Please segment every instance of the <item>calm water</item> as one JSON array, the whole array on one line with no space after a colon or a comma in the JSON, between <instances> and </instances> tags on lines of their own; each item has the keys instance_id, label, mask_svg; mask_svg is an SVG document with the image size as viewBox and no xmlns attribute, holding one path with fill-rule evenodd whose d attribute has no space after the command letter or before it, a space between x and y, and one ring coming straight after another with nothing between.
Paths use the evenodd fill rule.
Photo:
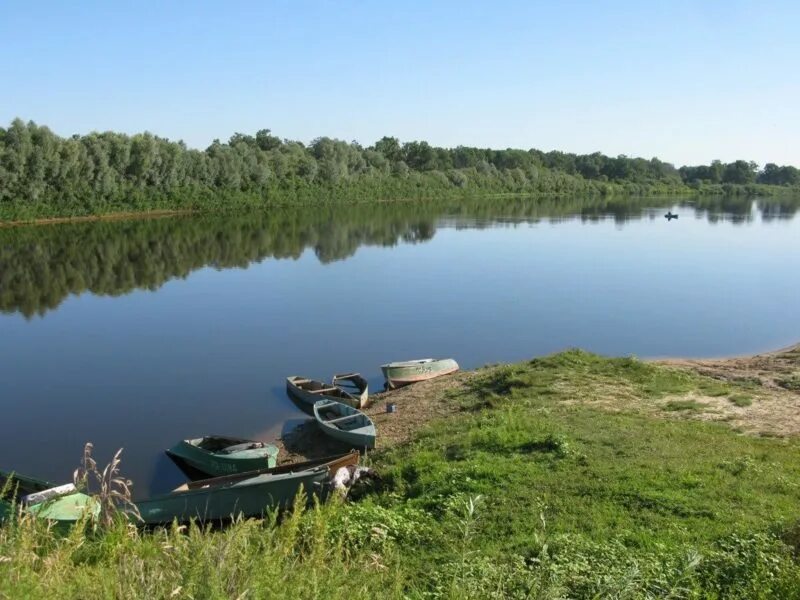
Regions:
<instances>
[{"instance_id":1,"label":"calm water","mask_svg":"<svg viewBox=\"0 0 800 600\"><path fill-rule=\"evenodd\" d=\"M269 215L161 219L0 230L0 466L58 481L68 480L87 439L95 443L97 459L104 463L117 447L124 446L124 473L135 481L136 496L168 489L183 479L161 451L178 440L211 432L272 439L306 418L284 395L284 378L292 373L327 379L335 371L358 370L370 377L374 390L381 386L379 365L385 361L427 356L453 356L466 368L502 361L516 361L573 346L608 354L707 356L748 353L781 347L800 340L800 202L737 200L704 200L698 205L674 201L513 201L432 205L405 204L277 211ZM670 223L662 215L669 209L681 216Z\"/></svg>"}]
</instances>

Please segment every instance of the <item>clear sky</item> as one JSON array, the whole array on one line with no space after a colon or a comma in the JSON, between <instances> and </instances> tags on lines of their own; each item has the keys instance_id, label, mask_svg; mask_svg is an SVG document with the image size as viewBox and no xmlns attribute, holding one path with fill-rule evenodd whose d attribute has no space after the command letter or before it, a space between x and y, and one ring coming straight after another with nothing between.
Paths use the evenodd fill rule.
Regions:
<instances>
[{"instance_id":1,"label":"clear sky","mask_svg":"<svg viewBox=\"0 0 800 600\"><path fill-rule=\"evenodd\" d=\"M17 117L48 125L61 136L98 130L148 131L202 148L215 139L268 127L277 135L306 142L323 135L370 144L385 134L405 140L423 139L437 145L534 148L663 158L679 165L743 159L800 166L800 2L712 1L484 1L233 1L41 2L0 0L0 124Z\"/></svg>"}]
</instances>

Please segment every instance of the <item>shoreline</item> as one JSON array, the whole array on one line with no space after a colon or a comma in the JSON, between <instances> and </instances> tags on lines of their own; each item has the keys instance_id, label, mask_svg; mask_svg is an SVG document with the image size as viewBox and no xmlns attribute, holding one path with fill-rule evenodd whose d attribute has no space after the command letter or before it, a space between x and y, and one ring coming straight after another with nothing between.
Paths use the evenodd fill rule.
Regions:
<instances>
[{"instance_id":1,"label":"shoreline","mask_svg":"<svg viewBox=\"0 0 800 600\"><path fill-rule=\"evenodd\" d=\"M748 359L754 359L758 357L768 357L782 354L800 349L800 342L796 342L773 350L767 350L750 353L723 355L712 356L708 357L694 356L675 356L669 355L641 358L643 362L657 363L662 364L670 364L674 362L680 363L691 362L695 363L728 361Z\"/></svg>"},{"instance_id":2,"label":"shoreline","mask_svg":"<svg viewBox=\"0 0 800 600\"><path fill-rule=\"evenodd\" d=\"M337 204L385 204L457 200L466 198L477 199L528 198L534 199L551 198L601 198L609 201L624 198L636 198L644 200L665 199L692 201L706 197L739 197L751 199L763 197L775 198L799 196L797 190L788 190L781 194L747 192L741 191L731 194L702 192L695 189L669 190L652 189L633 192L623 190L607 194L574 192L504 191L448 190L438 193L394 197L390 196L368 197L364 196L328 197L321 199L317 197L299 198L252 199L246 196L244 203L231 200L231 206L222 207L215 205L203 207L199 205L194 208L168 208L133 210L119 210L81 215L45 216L36 216L28 218L17 218L12 214L5 218L0 218L0 229L4 228L78 222L89 222L111 220L138 219L204 213L222 213L238 210L264 209L270 207L296 207Z\"/></svg>"},{"instance_id":3,"label":"shoreline","mask_svg":"<svg viewBox=\"0 0 800 600\"><path fill-rule=\"evenodd\" d=\"M38 226L71 223L124 220L130 220L171 217L194 214L198 211L190 209L158 209L160 210L140 211L129 211L90 215L57 217L36 218L26 220L0 221L0 228L9 228L27 226Z\"/></svg>"}]
</instances>

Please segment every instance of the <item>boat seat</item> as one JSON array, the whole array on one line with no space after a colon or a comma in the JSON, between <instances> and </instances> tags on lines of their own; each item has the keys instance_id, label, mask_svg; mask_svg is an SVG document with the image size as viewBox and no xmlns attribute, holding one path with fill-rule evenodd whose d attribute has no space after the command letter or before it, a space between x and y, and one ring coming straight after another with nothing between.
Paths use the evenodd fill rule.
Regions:
<instances>
[{"instance_id":1,"label":"boat seat","mask_svg":"<svg viewBox=\"0 0 800 600\"><path fill-rule=\"evenodd\" d=\"M330 420L325 421L325 423L331 424L333 423L337 423L357 418L363 416L359 414L352 414L354 415L349 415Z\"/></svg>"},{"instance_id":2,"label":"boat seat","mask_svg":"<svg viewBox=\"0 0 800 600\"><path fill-rule=\"evenodd\" d=\"M262 448L264 446L260 443L256 442L248 442L234 445L227 447L217 453L222 454L230 454L241 451L246 450Z\"/></svg>"},{"instance_id":3,"label":"boat seat","mask_svg":"<svg viewBox=\"0 0 800 600\"><path fill-rule=\"evenodd\" d=\"M322 388L317 390L305 390L313 394L319 394L333 392L337 390L339 388L335 387L330 387L326 388Z\"/></svg>"}]
</instances>

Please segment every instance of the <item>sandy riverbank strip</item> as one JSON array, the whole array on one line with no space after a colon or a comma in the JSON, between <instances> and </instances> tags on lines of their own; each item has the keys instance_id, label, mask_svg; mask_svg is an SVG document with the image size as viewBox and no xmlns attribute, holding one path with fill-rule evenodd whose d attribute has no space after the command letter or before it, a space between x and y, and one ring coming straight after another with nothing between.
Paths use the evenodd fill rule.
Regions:
<instances>
[{"instance_id":1,"label":"sandy riverbank strip","mask_svg":"<svg viewBox=\"0 0 800 600\"><path fill-rule=\"evenodd\" d=\"M138 212L117 212L105 214L64 217L39 218L24 220L4 221L0 220L0 228L5 228L27 226L52 225L56 224L123 220L160 218L187 215L192 214L196 211L190 210L157 210Z\"/></svg>"}]
</instances>

